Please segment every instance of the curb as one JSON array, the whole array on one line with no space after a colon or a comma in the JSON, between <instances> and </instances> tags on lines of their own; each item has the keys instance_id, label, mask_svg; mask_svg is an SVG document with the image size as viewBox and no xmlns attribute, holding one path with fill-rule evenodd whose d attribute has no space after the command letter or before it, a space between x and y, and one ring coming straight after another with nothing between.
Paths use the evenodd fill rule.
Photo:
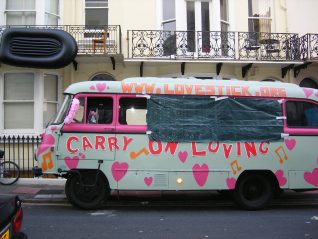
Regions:
<instances>
[{"instance_id":1,"label":"curb","mask_svg":"<svg viewBox=\"0 0 318 239\"><path fill-rule=\"evenodd\" d=\"M64 187L66 180L67 179L56 179L32 178L20 178L16 183L16 185L40 185L57 186L62 186Z\"/></svg>"}]
</instances>

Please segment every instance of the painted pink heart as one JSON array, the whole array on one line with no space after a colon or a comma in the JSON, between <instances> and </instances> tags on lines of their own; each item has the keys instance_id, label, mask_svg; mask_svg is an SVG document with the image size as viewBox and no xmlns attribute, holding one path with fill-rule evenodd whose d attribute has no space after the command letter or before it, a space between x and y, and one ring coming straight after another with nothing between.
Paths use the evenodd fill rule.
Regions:
<instances>
[{"instance_id":1,"label":"painted pink heart","mask_svg":"<svg viewBox=\"0 0 318 239\"><path fill-rule=\"evenodd\" d=\"M85 157L86 159L86 155L85 155L81 153L79 153L79 157L84 159Z\"/></svg>"},{"instance_id":2,"label":"painted pink heart","mask_svg":"<svg viewBox=\"0 0 318 239\"><path fill-rule=\"evenodd\" d=\"M76 169L78 165L79 161L79 157L78 156L74 156L72 159L70 156L68 156L64 158L64 160L69 169Z\"/></svg>"},{"instance_id":3,"label":"painted pink heart","mask_svg":"<svg viewBox=\"0 0 318 239\"><path fill-rule=\"evenodd\" d=\"M234 178L227 178L226 181L226 183L228 187L228 189L232 190L235 189L236 183L236 179Z\"/></svg>"},{"instance_id":4,"label":"painted pink heart","mask_svg":"<svg viewBox=\"0 0 318 239\"><path fill-rule=\"evenodd\" d=\"M111 169L112 173L112 175L115 181L118 182L125 176L128 170L128 164L124 162L123 163L115 162L112 165Z\"/></svg>"},{"instance_id":5,"label":"painted pink heart","mask_svg":"<svg viewBox=\"0 0 318 239\"><path fill-rule=\"evenodd\" d=\"M196 164L192 167L193 175L198 185L202 187L204 186L207 180L209 173L209 168L207 164L204 164L200 166L199 164Z\"/></svg>"},{"instance_id":6,"label":"painted pink heart","mask_svg":"<svg viewBox=\"0 0 318 239\"><path fill-rule=\"evenodd\" d=\"M318 187L318 168L315 168L312 172L308 171L304 173L304 178L306 182L316 187Z\"/></svg>"},{"instance_id":7,"label":"painted pink heart","mask_svg":"<svg viewBox=\"0 0 318 239\"><path fill-rule=\"evenodd\" d=\"M279 183L279 187L280 185L281 187L285 185L286 185L287 181L288 180L284 177L284 173L283 170L280 169L276 171L275 174L276 177Z\"/></svg>"},{"instance_id":8,"label":"painted pink heart","mask_svg":"<svg viewBox=\"0 0 318 239\"><path fill-rule=\"evenodd\" d=\"M285 144L288 149L289 150L293 150L296 145L296 140L294 139L285 139Z\"/></svg>"},{"instance_id":9,"label":"painted pink heart","mask_svg":"<svg viewBox=\"0 0 318 239\"><path fill-rule=\"evenodd\" d=\"M106 86L106 84L104 83L98 83L97 85L96 83L96 87L99 92L103 92L105 90Z\"/></svg>"},{"instance_id":10,"label":"painted pink heart","mask_svg":"<svg viewBox=\"0 0 318 239\"><path fill-rule=\"evenodd\" d=\"M49 134L44 134L42 138L42 142L40 146L39 147L36 152L36 156L38 156L52 146L55 142L55 137L54 139L53 135Z\"/></svg>"},{"instance_id":11,"label":"painted pink heart","mask_svg":"<svg viewBox=\"0 0 318 239\"><path fill-rule=\"evenodd\" d=\"M88 88L91 90L95 90L95 86L93 85L92 85Z\"/></svg>"},{"instance_id":12,"label":"painted pink heart","mask_svg":"<svg viewBox=\"0 0 318 239\"><path fill-rule=\"evenodd\" d=\"M153 181L153 177L145 177L144 179L144 183L149 187L151 185Z\"/></svg>"},{"instance_id":13,"label":"painted pink heart","mask_svg":"<svg viewBox=\"0 0 318 239\"><path fill-rule=\"evenodd\" d=\"M183 164L185 162L188 156L188 152L186 151L180 151L178 154L179 159Z\"/></svg>"},{"instance_id":14,"label":"painted pink heart","mask_svg":"<svg viewBox=\"0 0 318 239\"><path fill-rule=\"evenodd\" d=\"M50 127L51 131L53 132L58 128L54 125Z\"/></svg>"},{"instance_id":15,"label":"painted pink heart","mask_svg":"<svg viewBox=\"0 0 318 239\"><path fill-rule=\"evenodd\" d=\"M307 98L313 94L314 92L314 90L309 88L304 88L303 90Z\"/></svg>"}]
</instances>

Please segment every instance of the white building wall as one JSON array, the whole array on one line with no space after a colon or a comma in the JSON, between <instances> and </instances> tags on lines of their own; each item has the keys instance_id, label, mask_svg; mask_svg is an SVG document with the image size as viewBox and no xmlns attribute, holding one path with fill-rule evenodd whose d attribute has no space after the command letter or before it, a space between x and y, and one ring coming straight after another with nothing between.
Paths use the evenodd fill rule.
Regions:
<instances>
[{"instance_id":1,"label":"white building wall","mask_svg":"<svg viewBox=\"0 0 318 239\"><path fill-rule=\"evenodd\" d=\"M287 18L288 25L287 30L288 32L299 33L299 35L303 35L307 33L318 33L318 27L317 23L318 21L318 16L317 12L318 8L318 1L316 0L301 0L303 1L295 0L286 0L286 4Z\"/></svg>"}]
</instances>

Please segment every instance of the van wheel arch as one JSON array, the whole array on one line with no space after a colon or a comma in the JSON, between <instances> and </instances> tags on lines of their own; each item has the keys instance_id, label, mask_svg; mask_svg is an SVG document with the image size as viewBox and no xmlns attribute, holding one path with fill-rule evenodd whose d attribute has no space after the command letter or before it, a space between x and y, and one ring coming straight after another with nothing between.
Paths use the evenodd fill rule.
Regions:
<instances>
[{"instance_id":1,"label":"van wheel arch","mask_svg":"<svg viewBox=\"0 0 318 239\"><path fill-rule=\"evenodd\" d=\"M103 201L107 199L110 194L110 188L108 179L102 171L94 169L75 169L69 171L66 176L67 180L65 184L65 193L70 203L77 207L88 210L93 209L97 209L102 205ZM96 176L98 172L98 178L95 186Z\"/></svg>"},{"instance_id":2,"label":"van wheel arch","mask_svg":"<svg viewBox=\"0 0 318 239\"><path fill-rule=\"evenodd\" d=\"M236 202L241 208L249 210L259 210L263 209L269 205L274 195L279 189L279 185L277 179L272 171L268 170L247 170L242 172L238 178L234 191L234 198Z\"/></svg>"}]
</instances>

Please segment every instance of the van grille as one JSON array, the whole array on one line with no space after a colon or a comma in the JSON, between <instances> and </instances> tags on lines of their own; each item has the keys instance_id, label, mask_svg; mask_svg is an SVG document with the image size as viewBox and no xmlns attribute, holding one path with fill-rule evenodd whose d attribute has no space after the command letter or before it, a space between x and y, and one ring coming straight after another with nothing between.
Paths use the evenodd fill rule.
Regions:
<instances>
[{"instance_id":1,"label":"van grille","mask_svg":"<svg viewBox=\"0 0 318 239\"><path fill-rule=\"evenodd\" d=\"M168 179L167 174L155 174L154 177L154 186L160 187L164 187L163 186L165 187L168 186Z\"/></svg>"}]
</instances>

